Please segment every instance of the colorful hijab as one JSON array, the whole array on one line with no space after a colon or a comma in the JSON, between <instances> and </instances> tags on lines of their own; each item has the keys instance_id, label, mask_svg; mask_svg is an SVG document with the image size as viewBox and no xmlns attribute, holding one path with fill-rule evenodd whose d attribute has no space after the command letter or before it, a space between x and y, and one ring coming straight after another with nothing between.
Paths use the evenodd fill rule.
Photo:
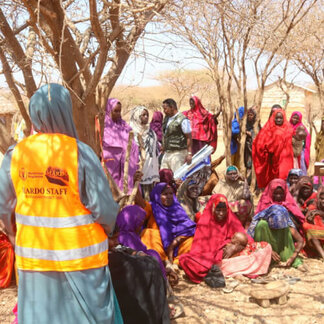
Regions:
<instances>
[{"instance_id":1,"label":"colorful hijab","mask_svg":"<svg viewBox=\"0 0 324 324\"><path fill-rule=\"evenodd\" d=\"M104 122L103 151L103 158L107 168L120 190L123 190L124 167L126 155L128 140L130 131L133 129L121 118L115 122L111 117L111 112L119 102L119 100L114 98L109 98L107 102L105 119ZM139 157L138 147L134 139L133 141L130 154L129 165L128 188L128 193L131 192L133 185L133 178L136 171Z\"/></svg>"},{"instance_id":2,"label":"colorful hijab","mask_svg":"<svg viewBox=\"0 0 324 324\"><path fill-rule=\"evenodd\" d=\"M163 120L163 116L162 112L158 111L155 111L153 114L152 120L150 124L150 128L156 133L158 140L161 144L163 136L162 124Z\"/></svg>"},{"instance_id":3,"label":"colorful hijab","mask_svg":"<svg viewBox=\"0 0 324 324\"><path fill-rule=\"evenodd\" d=\"M157 137L153 130L149 128L148 124L144 125L141 123L141 119L140 117L144 111L148 111L147 107L141 106L137 106L131 111L130 125L133 130L135 135L135 139L138 145L140 144L138 141L138 135L141 135L145 151L145 161L142 170L143 176L140 184L151 184L159 181L159 167L158 154L159 156Z\"/></svg>"},{"instance_id":4,"label":"colorful hijab","mask_svg":"<svg viewBox=\"0 0 324 324\"><path fill-rule=\"evenodd\" d=\"M273 179L267 186L262 194L258 204L256 212L257 214L273 205L280 205L284 207L295 217L297 221L301 224L305 222L305 217L298 206L296 202L290 193L287 185L285 181L281 179ZM285 193L285 199L281 202L277 202L273 201L273 194L276 188L281 187Z\"/></svg>"},{"instance_id":5,"label":"colorful hijab","mask_svg":"<svg viewBox=\"0 0 324 324\"><path fill-rule=\"evenodd\" d=\"M237 136L240 134L240 127L239 120L238 122L236 115L236 111L234 114L234 118L232 122L232 134L230 147L231 151L231 155L233 155L237 152L238 148L238 143L236 138L234 137ZM244 115L244 107L242 106L238 108L239 117L240 121L243 117Z\"/></svg>"},{"instance_id":6,"label":"colorful hijab","mask_svg":"<svg viewBox=\"0 0 324 324\"><path fill-rule=\"evenodd\" d=\"M289 178L291 175L295 175L299 177L299 178L303 175L303 171L300 169L299 169L293 168L295 169L291 169L288 174L287 179L286 183L287 182L288 189L290 186L289 182Z\"/></svg>"},{"instance_id":7,"label":"colorful hijab","mask_svg":"<svg viewBox=\"0 0 324 324\"><path fill-rule=\"evenodd\" d=\"M180 265L193 282L200 282L212 265L221 263L223 255L223 249L226 244L229 243L233 235L237 232L241 232L246 233L241 223L229 207L228 202L225 196L220 194L216 194L211 197L204 210L198 222L196 231L191 249L189 253L180 256ZM226 204L227 214L226 220L218 223L213 214L213 209L220 203Z\"/></svg>"},{"instance_id":8,"label":"colorful hijab","mask_svg":"<svg viewBox=\"0 0 324 324\"><path fill-rule=\"evenodd\" d=\"M266 209L265 209L258 213L254 216L250 225L247 232L251 237L254 237L255 231L255 229L260 220L266 220L268 224L270 229L281 229L285 228L290 227L296 228L290 217L288 210L283 206L281 205L271 205L271 206Z\"/></svg>"},{"instance_id":9,"label":"colorful hijab","mask_svg":"<svg viewBox=\"0 0 324 324\"><path fill-rule=\"evenodd\" d=\"M126 246L131 248L137 251L141 251L155 258L159 263L162 271L165 275L165 270L161 259L158 253L154 250L148 249L142 242L140 237L138 233L138 228L142 226L144 222L146 216L146 212L140 207L136 205L127 206L120 211L117 217L116 224L117 228L119 232L118 239L119 243Z\"/></svg>"},{"instance_id":10,"label":"colorful hijab","mask_svg":"<svg viewBox=\"0 0 324 324\"><path fill-rule=\"evenodd\" d=\"M240 175L239 171L237 167L233 165L232 165L228 167L227 168L225 172L225 180L220 180L216 185L213 190L214 195L215 194L222 194L226 197L229 202L234 202L244 198L245 196L249 196L249 187L246 188L246 183L241 178L240 180ZM237 180L235 181L230 181L229 178L228 173L231 171L236 171L238 175L237 176Z\"/></svg>"},{"instance_id":11,"label":"colorful hijab","mask_svg":"<svg viewBox=\"0 0 324 324\"><path fill-rule=\"evenodd\" d=\"M271 116L265 125L260 131L253 142L252 149L252 154L253 162L257 179L257 183L260 188L266 187L271 180L278 178L286 180L289 172L293 167L294 157L292 143L293 130L290 124L286 119L285 111L281 109L276 109ZM275 118L278 113L282 113L284 121L282 126L275 125Z\"/></svg>"},{"instance_id":12,"label":"colorful hijab","mask_svg":"<svg viewBox=\"0 0 324 324\"><path fill-rule=\"evenodd\" d=\"M176 195L177 192L177 187L174 179L174 175L172 170L170 169L160 169L159 173L160 181L160 182L165 183L167 183L173 190Z\"/></svg>"},{"instance_id":13,"label":"colorful hijab","mask_svg":"<svg viewBox=\"0 0 324 324\"><path fill-rule=\"evenodd\" d=\"M301 176L296 185L296 187L294 191L294 196L297 202L298 202L303 213L306 214L308 210L308 206L316 201L317 194L313 190L313 185L312 180L310 177L306 176ZM305 200L301 197L301 192L303 188L307 188L311 189L311 195Z\"/></svg>"},{"instance_id":14,"label":"colorful hijab","mask_svg":"<svg viewBox=\"0 0 324 324\"><path fill-rule=\"evenodd\" d=\"M299 126L303 126L307 134L307 135L304 146L304 157L306 165L306 168L308 168L310 159L310 154L311 140L311 136L309 132L305 126L302 122L302 113L298 111L294 111L291 116L290 121L289 121L295 132ZM292 124L292 119L294 115L298 115L299 119L299 122L295 125Z\"/></svg>"},{"instance_id":15,"label":"colorful hijab","mask_svg":"<svg viewBox=\"0 0 324 324\"><path fill-rule=\"evenodd\" d=\"M198 198L197 199L193 199L188 196L188 190L190 190L190 186L197 185L198 187L198 184L194 179L188 178L181 185L178 190L177 194L177 198L179 202L191 220L195 221L196 215L196 214L200 209L200 204Z\"/></svg>"},{"instance_id":16,"label":"colorful hijab","mask_svg":"<svg viewBox=\"0 0 324 324\"><path fill-rule=\"evenodd\" d=\"M246 122L246 131L250 133L251 135L246 134L246 138L244 150L244 159L245 167L249 169L253 168L252 167L252 144L254 139L256 135L254 128L254 125L256 121L256 111L254 107L248 109L247 114L252 113L254 117L252 121L249 121L247 117Z\"/></svg>"},{"instance_id":17,"label":"colorful hijab","mask_svg":"<svg viewBox=\"0 0 324 324\"><path fill-rule=\"evenodd\" d=\"M315 216L319 216L322 218L322 222L324 222L324 210L320 203L319 199L316 199L316 202L314 202L308 207L310 207L309 210L306 215L306 219L308 223L313 224L314 224L314 220ZM317 192L317 198L322 194L324 193L324 186L320 186Z\"/></svg>"},{"instance_id":18,"label":"colorful hijab","mask_svg":"<svg viewBox=\"0 0 324 324\"><path fill-rule=\"evenodd\" d=\"M159 228L161 238L165 251L176 237L181 236L189 237L194 235L196 227L196 223L191 220L190 219L174 195L174 201L172 205L168 207L164 206L161 201L161 195L163 191L168 185L165 183L158 183L153 189L150 195L152 209L155 220Z\"/></svg>"},{"instance_id":19,"label":"colorful hijab","mask_svg":"<svg viewBox=\"0 0 324 324\"><path fill-rule=\"evenodd\" d=\"M254 125L256 121L256 114L257 116L256 109L252 107L247 110L247 114L252 113L253 113L254 117L252 121L246 120L246 131L248 131L252 133L252 138L254 138ZM244 115L244 110L243 113ZM241 116L240 118L242 118Z\"/></svg>"},{"instance_id":20,"label":"colorful hijab","mask_svg":"<svg viewBox=\"0 0 324 324\"><path fill-rule=\"evenodd\" d=\"M202 104L200 100L197 96L192 96L191 99L193 99L195 103L195 107L182 113L191 121L192 135L192 139L201 141L206 142L216 148L217 144L217 125L215 121L214 116L205 109Z\"/></svg>"},{"instance_id":21,"label":"colorful hijab","mask_svg":"<svg viewBox=\"0 0 324 324\"><path fill-rule=\"evenodd\" d=\"M57 133L64 134L71 137L78 138L76 129L73 120L72 103L69 91L61 85L52 83L43 86L37 90L31 98L29 104L29 112L34 130L39 133Z\"/></svg>"}]
</instances>

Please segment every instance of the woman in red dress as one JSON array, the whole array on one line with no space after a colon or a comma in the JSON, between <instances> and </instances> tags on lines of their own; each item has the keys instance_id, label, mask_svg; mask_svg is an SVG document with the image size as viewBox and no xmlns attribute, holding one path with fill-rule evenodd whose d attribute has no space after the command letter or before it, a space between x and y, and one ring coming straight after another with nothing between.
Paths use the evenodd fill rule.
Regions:
<instances>
[{"instance_id":1,"label":"woman in red dress","mask_svg":"<svg viewBox=\"0 0 324 324\"><path fill-rule=\"evenodd\" d=\"M265 188L270 181L276 178L287 179L289 170L293 168L293 161L294 157L292 143L293 129L287 119L284 110L280 109L276 109L273 113L268 121L255 138L252 149L252 157L259 188Z\"/></svg>"}]
</instances>

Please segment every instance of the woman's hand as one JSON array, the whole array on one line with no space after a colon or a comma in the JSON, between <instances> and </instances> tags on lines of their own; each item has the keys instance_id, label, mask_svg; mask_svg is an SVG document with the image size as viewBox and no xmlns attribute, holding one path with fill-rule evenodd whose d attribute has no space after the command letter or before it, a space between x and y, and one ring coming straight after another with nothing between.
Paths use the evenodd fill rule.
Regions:
<instances>
[{"instance_id":1,"label":"woman's hand","mask_svg":"<svg viewBox=\"0 0 324 324\"><path fill-rule=\"evenodd\" d=\"M237 246L233 244L230 244L226 245L223 249L223 259L227 259L232 257L235 254L239 252L239 250L238 246Z\"/></svg>"},{"instance_id":2,"label":"woman's hand","mask_svg":"<svg viewBox=\"0 0 324 324\"><path fill-rule=\"evenodd\" d=\"M278 253L274 251L273 250L271 254L272 260L273 260L278 263L282 260L281 259Z\"/></svg>"},{"instance_id":3,"label":"woman's hand","mask_svg":"<svg viewBox=\"0 0 324 324\"><path fill-rule=\"evenodd\" d=\"M169 263L173 263L173 257L174 249L175 247L173 243L171 243L167 250L167 254L166 252L169 261L171 262Z\"/></svg>"},{"instance_id":4,"label":"woman's hand","mask_svg":"<svg viewBox=\"0 0 324 324\"><path fill-rule=\"evenodd\" d=\"M169 263L173 263L174 251L174 249L182 243L185 239L185 237L181 237L179 236L174 239L167 249L166 253L169 261L171 262Z\"/></svg>"},{"instance_id":5,"label":"woman's hand","mask_svg":"<svg viewBox=\"0 0 324 324\"><path fill-rule=\"evenodd\" d=\"M185 161L189 166L191 164L192 160L192 154L190 153L191 154L188 153L186 157Z\"/></svg>"},{"instance_id":6,"label":"woman's hand","mask_svg":"<svg viewBox=\"0 0 324 324\"><path fill-rule=\"evenodd\" d=\"M287 260L285 265L286 267L290 267L293 263L295 260L297 256L298 255L294 253L292 257L291 257Z\"/></svg>"},{"instance_id":7,"label":"woman's hand","mask_svg":"<svg viewBox=\"0 0 324 324\"><path fill-rule=\"evenodd\" d=\"M179 278L177 274L173 269L172 266L167 263L165 267L166 273L167 278L169 282L172 287L176 286L178 284Z\"/></svg>"},{"instance_id":8,"label":"woman's hand","mask_svg":"<svg viewBox=\"0 0 324 324\"><path fill-rule=\"evenodd\" d=\"M141 171L137 170L134 175L133 179L134 185L136 182L140 182L143 176L143 173Z\"/></svg>"}]
</instances>

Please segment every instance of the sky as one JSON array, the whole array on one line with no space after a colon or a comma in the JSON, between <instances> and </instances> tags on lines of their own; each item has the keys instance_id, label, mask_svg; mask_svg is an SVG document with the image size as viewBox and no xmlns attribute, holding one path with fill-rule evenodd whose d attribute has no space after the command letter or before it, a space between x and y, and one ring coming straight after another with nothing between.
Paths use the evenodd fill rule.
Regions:
<instances>
[{"instance_id":1,"label":"sky","mask_svg":"<svg viewBox=\"0 0 324 324\"><path fill-rule=\"evenodd\" d=\"M199 53L192 49L188 48L182 40L178 37L154 31L151 27L150 34L146 34L144 38L138 41L134 55L132 55L117 82L117 85L140 86L146 87L151 86L156 86L161 85L156 78L160 72L168 70L173 70L178 68L198 70L199 69L204 69L206 65L203 60L199 57ZM289 80L293 79L293 82L300 85L306 85L313 82L308 76L300 72L292 65L289 70ZM247 64L248 85L248 89L253 89L257 88L257 83L254 74L252 64ZM276 69L274 74L269 80L268 84L277 80L282 73L280 69ZM0 75L0 87L7 88L3 75ZM52 75L51 82L58 82L59 78Z\"/></svg>"},{"instance_id":2,"label":"sky","mask_svg":"<svg viewBox=\"0 0 324 324\"><path fill-rule=\"evenodd\" d=\"M146 57L141 56L139 55L130 59L118 81L117 84L124 85L143 86L143 87L160 85L159 81L156 78L158 74L163 71L181 68L192 70L197 70L206 68L206 64L200 57L198 59L199 53L180 45L178 46L167 45L163 48L162 44L167 41L164 36L156 35L153 40L140 41L138 44L138 50L145 48ZM287 77L288 80L300 85L305 85L312 83L311 77L299 71L295 66L291 65L288 70ZM257 82L254 76L254 70L251 62L247 64L248 88L251 89L257 89ZM269 79L268 84L278 80L278 76L282 76L282 68L277 68ZM159 55L159 59L155 58Z\"/></svg>"},{"instance_id":3,"label":"sky","mask_svg":"<svg viewBox=\"0 0 324 324\"><path fill-rule=\"evenodd\" d=\"M155 30L152 23L148 28L149 34L144 35L144 40L139 40L136 47L136 52L141 53L145 51L145 57L142 55L133 55L126 66L117 83L125 85L154 86L160 84L156 77L160 72L168 70L173 70L177 68L192 69L202 69L206 68L206 63L200 57L199 52L185 44L185 42L179 37L165 33L158 32L160 30ZM292 64L288 70L287 77L288 81L292 81L297 84L304 86L312 82L311 78L307 75L301 72ZM251 62L247 62L248 89L257 89L257 82L254 76L254 68ZM268 84L278 80L278 76L282 76L282 68L277 68L269 79Z\"/></svg>"}]
</instances>

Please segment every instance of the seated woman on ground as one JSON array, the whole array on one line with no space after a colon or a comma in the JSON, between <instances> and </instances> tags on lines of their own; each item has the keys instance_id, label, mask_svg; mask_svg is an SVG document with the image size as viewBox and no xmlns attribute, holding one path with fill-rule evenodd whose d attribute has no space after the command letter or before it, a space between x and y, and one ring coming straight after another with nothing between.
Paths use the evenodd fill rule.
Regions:
<instances>
[{"instance_id":1,"label":"seated woman on ground","mask_svg":"<svg viewBox=\"0 0 324 324\"><path fill-rule=\"evenodd\" d=\"M143 243L149 249L157 251L161 258L168 265L175 263L176 265L180 255L189 251L193 240L193 236L195 232L196 224L188 216L180 204L177 200L171 187L165 183L158 183L151 192L151 202L144 201L138 194L135 200L136 204L145 209L146 213L146 226L141 234L141 239Z\"/></svg>"},{"instance_id":2,"label":"seated woman on ground","mask_svg":"<svg viewBox=\"0 0 324 324\"><path fill-rule=\"evenodd\" d=\"M210 197L211 196L205 196L199 197L200 192L198 183L193 178L188 178L181 184L178 190L177 194L177 198L179 202L191 220L197 221L196 216L198 212L203 210Z\"/></svg>"},{"instance_id":3,"label":"seated woman on ground","mask_svg":"<svg viewBox=\"0 0 324 324\"><path fill-rule=\"evenodd\" d=\"M204 280L208 274L214 272L215 266L219 266L225 276L248 275L259 275L267 273L271 258L271 248L269 244L265 244L266 248L250 255L233 257L242 250L241 244L233 244L229 244L233 236L238 232L245 233L243 226L230 209L226 197L220 194L216 194L211 197L197 224L197 228L191 250L187 253L180 256L180 265L192 282L199 283ZM250 237L249 241L254 241Z\"/></svg>"},{"instance_id":4,"label":"seated woman on ground","mask_svg":"<svg viewBox=\"0 0 324 324\"><path fill-rule=\"evenodd\" d=\"M230 166L226 169L225 176L225 180L220 180L216 185L213 190L213 194L223 194L227 198L230 207L245 228L248 228L251 220L251 213L253 213L253 205L251 196L249 188L247 181L242 179L236 166Z\"/></svg>"},{"instance_id":5,"label":"seated woman on ground","mask_svg":"<svg viewBox=\"0 0 324 324\"><path fill-rule=\"evenodd\" d=\"M124 323L134 323L134 317L138 323L169 323L169 318L173 314L169 311L167 296L168 287L164 271L164 267L156 261L155 257L159 257L155 251L151 250L147 250L145 246L139 246L140 238L136 239L136 231L133 230L132 221L137 225L141 223L143 214L141 208L137 206L126 206L118 215L120 228L116 226L113 235L109 236L109 268L111 275L113 284L121 311ZM136 207L139 209L134 209L131 207Z\"/></svg>"},{"instance_id":6,"label":"seated woman on ground","mask_svg":"<svg viewBox=\"0 0 324 324\"><path fill-rule=\"evenodd\" d=\"M300 169L291 169L288 174L287 181L287 185L289 189L290 193L291 192L296 189L295 188L295 187L299 179L303 174L302 170Z\"/></svg>"},{"instance_id":7,"label":"seated woman on ground","mask_svg":"<svg viewBox=\"0 0 324 324\"><path fill-rule=\"evenodd\" d=\"M318 253L320 257L324 260L324 252L323 248L324 244L324 188L322 185L317 192L317 199L309 206L308 211L306 215L306 221L303 225L303 228L306 233L307 243L308 247Z\"/></svg>"},{"instance_id":8,"label":"seated woman on ground","mask_svg":"<svg viewBox=\"0 0 324 324\"><path fill-rule=\"evenodd\" d=\"M296 185L295 189L292 193L299 207L304 215L306 215L309 209L310 204L311 206L315 202L317 195L317 193L313 191L313 185L312 180L310 177L306 176L302 176L298 181Z\"/></svg>"},{"instance_id":9,"label":"seated woman on ground","mask_svg":"<svg viewBox=\"0 0 324 324\"><path fill-rule=\"evenodd\" d=\"M155 258L159 262L161 270L165 278L165 270L161 259L159 255L155 250L149 249L143 244L140 238L140 233L142 229L145 220L146 212L140 207L136 205L127 206L120 211L117 217L115 229L118 238L118 242L123 245L140 252L140 251Z\"/></svg>"},{"instance_id":10,"label":"seated woman on ground","mask_svg":"<svg viewBox=\"0 0 324 324\"><path fill-rule=\"evenodd\" d=\"M280 179L273 179L266 188L261 197L257 209L257 213L253 218L247 233L252 236L255 241L265 241L271 244L272 248L272 259L276 262L284 262L287 267L292 266L296 268L300 266L302 262L298 255L303 246L303 239L296 227L301 227L305 220L305 218L290 193L284 180ZM296 242L296 248L294 244L294 239Z\"/></svg>"}]
</instances>

